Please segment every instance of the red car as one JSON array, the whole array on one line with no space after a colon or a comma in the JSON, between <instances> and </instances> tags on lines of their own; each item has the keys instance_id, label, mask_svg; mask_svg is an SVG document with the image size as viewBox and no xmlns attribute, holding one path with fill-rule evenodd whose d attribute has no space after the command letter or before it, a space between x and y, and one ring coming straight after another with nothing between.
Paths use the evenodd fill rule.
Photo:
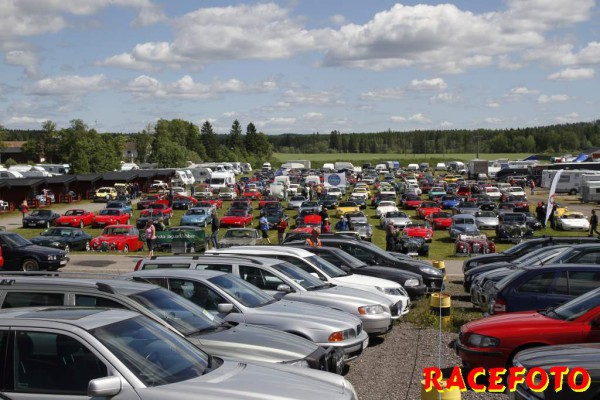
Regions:
<instances>
[{"instance_id":1,"label":"red car","mask_svg":"<svg viewBox=\"0 0 600 400\"><path fill-rule=\"evenodd\" d=\"M462 360L463 364L469 368L477 367L492 368L511 366L513 358L518 351L527 348L551 345L600 342L600 287L555 308L550 308L544 311L524 312L518 312L493 316L470 322L461 327L459 339L450 343Z\"/></svg>"},{"instance_id":2,"label":"red car","mask_svg":"<svg viewBox=\"0 0 600 400\"><path fill-rule=\"evenodd\" d=\"M471 190L469 186L459 186L457 190L456 191L456 195L458 195L460 197L467 198L471 196Z\"/></svg>"},{"instance_id":3,"label":"red car","mask_svg":"<svg viewBox=\"0 0 600 400\"><path fill-rule=\"evenodd\" d=\"M139 238L139 231L135 226L129 225L111 225L104 228L104 229L100 236L92 239L90 243L92 250L99 251L118 251L126 253L130 251L138 251L143 249L143 243Z\"/></svg>"},{"instance_id":4,"label":"red car","mask_svg":"<svg viewBox=\"0 0 600 400\"><path fill-rule=\"evenodd\" d=\"M420 207L423 201L420 197L415 195L416 196L408 196L405 201L403 205L404 209L416 209Z\"/></svg>"},{"instance_id":5,"label":"red car","mask_svg":"<svg viewBox=\"0 0 600 400\"><path fill-rule=\"evenodd\" d=\"M115 209L107 208L100 210L99 215L95 215L92 221L92 227L104 227L109 225L122 224L129 224L131 215L119 209Z\"/></svg>"},{"instance_id":6,"label":"red car","mask_svg":"<svg viewBox=\"0 0 600 400\"><path fill-rule=\"evenodd\" d=\"M495 253L495 243L487 238L485 234L462 234L457 237L455 244L455 256L469 256L474 255Z\"/></svg>"},{"instance_id":7,"label":"red car","mask_svg":"<svg viewBox=\"0 0 600 400\"><path fill-rule=\"evenodd\" d=\"M185 195L178 194L175 194L174 196L174 200L182 199L186 199L190 201L195 205L198 201L199 200L194 197Z\"/></svg>"},{"instance_id":8,"label":"red car","mask_svg":"<svg viewBox=\"0 0 600 400\"><path fill-rule=\"evenodd\" d=\"M247 212L246 210L238 209L229 209L225 214L220 221L220 227L246 227L252 225L252 214Z\"/></svg>"},{"instance_id":9,"label":"red car","mask_svg":"<svg viewBox=\"0 0 600 400\"><path fill-rule=\"evenodd\" d=\"M217 197L211 197L205 200L209 202L218 209L222 208L223 202L223 200Z\"/></svg>"},{"instance_id":10,"label":"red car","mask_svg":"<svg viewBox=\"0 0 600 400\"><path fill-rule=\"evenodd\" d=\"M94 213L92 212L81 209L72 209L66 211L63 215L56 219L54 222L56 226L67 226L83 228L84 226L91 225L94 218Z\"/></svg>"},{"instance_id":11,"label":"red car","mask_svg":"<svg viewBox=\"0 0 600 400\"><path fill-rule=\"evenodd\" d=\"M431 201L424 201L424 203L423 201L418 209L417 207L416 213L418 218L424 219L429 215L438 212L442 212L441 208L437 202Z\"/></svg>"},{"instance_id":12,"label":"red car","mask_svg":"<svg viewBox=\"0 0 600 400\"><path fill-rule=\"evenodd\" d=\"M244 190L243 196L244 198L248 198L252 200L257 200L261 199L262 195L260 191L257 189L249 189L245 191Z\"/></svg>"},{"instance_id":13,"label":"red car","mask_svg":"<svg viewBox=\"0 0 600 400\"><path fill-rule=\"evenodd\" d=\"M452 220L452 214L448 212L443 211L439 211L428 215L425 219L431 226L433 230L440 230L447 229L451 226Z\"/></svg>"},{"instance_id":14,"label":"red car","mask_svg":"<svg viewBox=\"0 0 600 400\"><path fill-rule=\"evenodd\" d=\"M433 231L430 226L427 222L421 223L416 223L415 222L407 224L402 233L404 235L410 237L420 237L424 239L428 242L431 242L433 237Z\"/></svg>"},{"instance_id":15,"label":"red car","mask_svg":"<svg viewBox=\"0 0 600 400\"><path fill-rule=\"evenodd\" d=\"M268 203L279 203L280 201L276 197L272 196L267 196L269 197L264 197L260 198L259 203L259 209L261 209Z\"/></svg>"},{"instance_id":16,"label":"red car","mask_svg":"<svg viewBox=\"0 0 600 400\"><path fill-rule=\"evenodd\" d=\"M159 200L163 200L164 196L157 194L152 194L143 196L142 197L138 202L137 205L137 209L140 210L148 208L149 205Z\"/></svg>"},{"instance_id":17,"label":"red car","mask_svg":"<svg viewBox=\"0 0 600 400\"><path fill-rule=\"evenodd\" d=\"M173 211L172 208L168 206L168 201L164 200L160 200L158 201L153 203L148 206L149 211L150 210L158 210L162 211L164 215L168 216L170 219L173 215Z\"/></svg>"}]
</instances>

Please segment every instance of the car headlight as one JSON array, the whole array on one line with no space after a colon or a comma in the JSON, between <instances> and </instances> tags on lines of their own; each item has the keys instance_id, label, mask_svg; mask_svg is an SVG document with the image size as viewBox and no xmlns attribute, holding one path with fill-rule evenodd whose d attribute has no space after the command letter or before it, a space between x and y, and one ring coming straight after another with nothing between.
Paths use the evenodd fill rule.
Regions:
<instances>
[{"instance_id":1,"label":"car headlight","mask_svg":"<svg viewBox=\"0 0 600 400\"><path fill-rule=\"evenodd\" d=\"M297 367L304 368L308 368L310 367L308 362L304 359L300 359L298 360L294 360L283 362L280 364Z\"/></svg>"},{"instance_id":2,"label":"car headlight","mask_svg":"<svg viewBox=\"0 0 600 400\"><path fill-rule=\"evenodd\" d=\"M364 306L358 307L358 313L362 315L368 315L381 314L384 312L384 308L380 305L372 305L368 306Z\"/></svg>"},{"instance_id":3,"label":"car headlight","mask_svg":"<svg viewBox=\"0 0 600 400\"><path fill-rule=\"evenodd\" d=\"M59 247L61 243L56 241L55 242L51 242L50 245L50 246L55 247Z\"/></svg>"},{"instance_id":4,"label":"car headlight","mask_svg":"<svg viewBox=\"0 0 600 400\"><path fill-rule=\"evenodd\" d=\"M426 266L419 266L419 270L422 272L430 275L441 276L444 274L439 270L432 267Z\"/></svg>"},{"instance_id":5,"label":"car headlight","mask_svg":"<svg viewBox=\"0 0 600 400\"><path fill-rule=\"evenodd\" d=\"M385 294L388 295L396 296L403 295L402 291L400 290L400 286L399 288L389 287L384 288L380 287L376 287L376 289Z\"/></svg>"},{"instance_id":6,"label":"car headlight","mask_svg":"<svg viewBox=\"0 0 600 400\"><path fill-rule=\"evenodd\" d=\"M47 258L48 261L52 261L57 259L57 256L55 255L48 255Z\"/></svg>"},{"instance_id":7,"label":"car headlight","mask_svg":"<svg viewBox=\"0 0 600 400\"><path fill-rule=\"evenodd\" d=\"M483 348L492 347L497 347L501 341L499 339L492 337L476 334L471 334L468 339L468 344L469 344L475 347Z\"/></svg>"},{"instance_id":8,"label":"car headlight","mask_svg":"<svg viewBox=\"0 0 600 400\"><path fill-rule=\"evenodd\" d=\"M352 329L345 329L347 330L334 332L328 337L328 342L339 342L356 337L356 332Z\"/></svg>"},{"instance_id":9,"label":"car headlight","mask_svg":"<svg viewBox=\"0 0 600 400\"><path fill-rule=\"evenodd\" d=\"M419 286L419 280L417 279L412 278L405 281L403 286L406 287L412 287Z\"/></svg>"}]
</instances>

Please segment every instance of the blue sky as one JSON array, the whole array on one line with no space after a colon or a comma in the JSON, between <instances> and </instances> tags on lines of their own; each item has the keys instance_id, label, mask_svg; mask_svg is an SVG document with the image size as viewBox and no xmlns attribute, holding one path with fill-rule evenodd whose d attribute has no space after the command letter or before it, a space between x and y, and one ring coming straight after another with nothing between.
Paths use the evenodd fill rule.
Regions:
<instances>
[{"instance_id":1,"label":"blue sky","mask_svg":"<svg viewBox=\"0 0 600 400\"><path fill-rule=\"evenodd\" d=\"M47 119L64 128L73 119L80 119L101 132L138 132L160 119L182 118L200 125L208 119L218 133L228 133L235 118L245 127L251 121L265 134L295 133L368 132L387 130L510 128L599 120L600 15L596 0L412 1L401 2L344 0L267 2L114 0L0 0L0 124L8 128L37 129Z\"/></svg>"}]
</instances>

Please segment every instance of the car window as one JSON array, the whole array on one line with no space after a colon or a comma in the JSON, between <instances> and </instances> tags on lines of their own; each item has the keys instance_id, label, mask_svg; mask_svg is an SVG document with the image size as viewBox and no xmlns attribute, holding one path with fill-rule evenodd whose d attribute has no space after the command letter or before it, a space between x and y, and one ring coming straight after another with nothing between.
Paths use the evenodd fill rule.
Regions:
<instances>
[{"instance_id":1,"label":"car window","mask_svg":"<svg viewBox=\"0 0 600 400\"><path fill-rule=\"evenodd\" d=\"M585 251L580 254L579 257L576 257L570 261L570 263L593 264L600 264L600 251L596 250L591 250L589 251Z\"/></svg>"},{"instance_id":2,"label":"car window","mask_svg":"<svg viewBox=\"0 0 600 400\"><path fill-rule=\"evenodd\" d=\"M191 280L170 278L169 281L169 286L171 290L187 299L206 310L212 312L217 312L218 304L223 303L227 303L227 301L218 294L208 287L200 282Z\"/></svg>"},{"instance_id":3,"label":"car window","mask_svg":"<svg viewBox=\"0 0 600 400\"><path fill-rule=\"evenodd\" d=\"M230 264L210 264L210 265L198 263L194 265L194 269L203 270L222 271L220 272L232 273L233 271L233 266Z\"/></svg>"},{"instance_id":4,"label":"car window","mask_svg":"<svg viewBox=\"0 0 600 400\"><path fill-rule=\"evenodd\" d=\"M240 277L249 283L263 290L269 290L276 291L279 284L286 284L280 278L267 271L261 269L256 267L248 266L239 266Z\"/></svg>"},{"instance_id":5,"label":"car window","mask_svg":"<svg viewBox=\"0 0 600 400\"><path fill-rule=\"evenodd\" d=\"M591 290L595 289L600 286L600 272L594 271L573 271L569 273L569 280L570 294L573 296L579 296Z\"/></svg>"},{"instance_id":6,"label":"car window","mask_svg":"<svg viewBox=\"0 0 600 400\"><path fill-rule=\"evenodd\" d=\"M18 331L16 335L16 345L14 349L14 392L39 392L51 394L78 395L83 396L87 394L89 380L108 376L107 367L87 347L77 340L69 336L48 332Z\"/></svg>"},{"instance_id":7,"label":"car window","mask_svg":"<svg viewBox=\"0 0 600 400\"><path fill-rule=\"evenodd\" d=\"M521 285L518 290L521 292L536 293L548 293L549 291L555 276L555 272L547 272L539 274L532 277L526 282Z\"/></svg>"},{"instance_id":8,"label":"car window","mask_svg":"<svg viewBox=\"0 0 600 400\"><path fill-rule=\"evenodd\" d=\"M100 296L77 294L75 296L75 305L85 307L102 307L122 309L129 309L125 305L110 299Z\"/></svg>"},{"instance_id":9,"label":"car window","mask_svg":"<svg viewBox=\"0 0 600 400\"><path fill-rule=\"evenodd\" d=\"M191 263L188 262L184 263L143 263L141 267L141 269L147 270L162 269L168 269L172 268L177 269L188 269L190 268L190 264Z\"/></svg>"},{"instance_id":10,"label":"car window","mask_svg":"<svg viewBox=\"0 0 600 400\"><path fill-rule=\"evenodd\" d=\"M559 278L558 276L550 293L564 295L569 295L568 272L566 271L561 271Z\"/></svg>"},{"instance_id":11,"label":"car window","mask_svg":"<svg viewBox=\"0 0 600 400\"><path fill-rule=\"evenodd\" d=\"M2 308L14 308L38 306L55 306L64 305L64 294L60 293L51 293L29 292L8 292L5 297Z\"/></svg>"}]
</instances>

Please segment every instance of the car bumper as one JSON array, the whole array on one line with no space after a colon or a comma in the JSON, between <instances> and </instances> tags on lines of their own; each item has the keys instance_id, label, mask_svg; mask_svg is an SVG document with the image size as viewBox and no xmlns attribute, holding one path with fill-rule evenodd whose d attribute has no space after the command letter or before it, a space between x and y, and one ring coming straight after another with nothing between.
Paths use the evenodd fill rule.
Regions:
<instances>
[{"instance_id":1,"label":"car bumper","mask_svg":"<svg viewBox=\"0 0 600 400\"><path fill-rule=\"evenodd\" d=\"M390 313L384 312L383 314L373 315L358 315L361 320L363 324L363 329L366 333L374 335L379 335L384 334L390 331L393 326L393 322Z\"/></svg>"},{"instance_id":2,"label":"car bumper","mask_svg":"<svg viewBox=\"0 0 600 400\"><path fill-rule=\"evenodd\" d=\"M361 331L361 333L356 337L352 339L342 342L338 343L316 343L320 346L327 349L330 348L340 348L343 352L345 361L351 361L357 358L363 354L364 350L368 347L369 341L369 336L365 331Z\"/></svg>"},{"instance_id":3,"label":"car bumper","mask_svg":"<svg viewBox=\"0 0 600 400\"><path fill-rule=\"evenodd\" d=\"M22 224L26 227L45 227L46 225L49 221L30 221L26 220Z\"/></svg>"},{"instance_id":4,"label":"car bumper","mask_svg":"<svg viewBox=\"0 0 600 400\"><path fill-rule=\"evenodd\" d=\"M427 292L427 286L424 284L420 284L422 285L407 287L409 286L403 286L409 296L412 300L420 298L424 296Z\"/></svg>"},{"instance_id":5,"label":"car bumper","mask_svg":"<svg viewBox=\"0 0 600 400\"><path fill-rule=\"evenodd\" d=\"M506 363L507 356L499 349L495 348L486 349L472 348L466 347L457 340L454 340L449 343L449 347L455 350L456 354L461 358L464 367L471 369L477 367L482 367L486 369L504 367Z\"/></svg>"},{"instance_id":6,"label":"car bumper","mask_svg":"<svg viewBox=\"0 0 600 400\"><path fill-rule=\"evenodd\" d=\"M39 268L42 270L46 270L53 271L66 266L69 260L68 258L65 258L60 260L40 261L39 264Z\"/></svg>"}]
</instances>

